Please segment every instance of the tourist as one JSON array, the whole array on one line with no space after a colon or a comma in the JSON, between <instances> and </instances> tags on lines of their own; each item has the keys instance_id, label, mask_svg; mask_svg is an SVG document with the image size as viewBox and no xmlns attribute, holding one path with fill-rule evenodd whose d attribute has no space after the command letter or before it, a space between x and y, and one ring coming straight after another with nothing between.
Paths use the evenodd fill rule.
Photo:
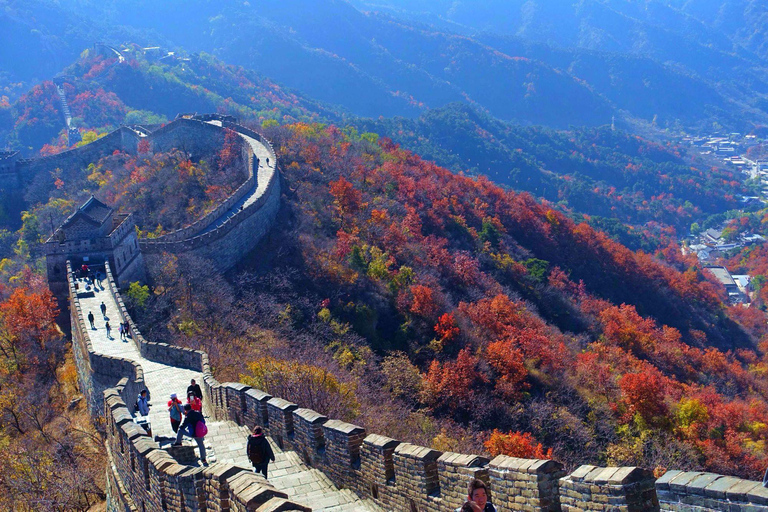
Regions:
<instances>
[{"instance_id":1,"label":"tourist","mask_svg":"<svg viewBox=\"0 0 768 512\"><path fill-rule=\"evenodd\" d=\"M108 339L112 339L111 336L111 327L108 321L105 323L105 327L107 336Z\"/></svg>"},{"instance_id":2,"label":"tourist","mask_svg":"<svg viewBox=\"0 0 768 512\"><path fill-rule=\"evenodd\" d=\"M183 406L181 402L177 397L176 393L170 394L170 399L168 402L168 409L170 417L171 426L175 434L178 432L179 427L182 417L182 408Z\"/></svg>"},{"instance_id":3,"label":"tourist","mask_svg":"<svg viewBox=\"0 0 768 512\"><path fill-rule=\"evenodd\" d=\"M107 309L105 303L102 301L100 305L100 308L103 316L106 320L106 311Z\"/></svg>"},{"instance_id":4,"label":"tourist","mask_svg":"<svg viewBox=\"0 0 768 512\"><path fill-rule=\"evenodd\" d=\"M254 467L254 471L257 473L261 472L266 479L268 471L268 465L270 461L275 461L274 453L260 426L256 426L250 436L249 434L247 445L247 455Z\"/></svg>"},{"instance_id":5,"label":"tourist","mask_svg":"<svg viewBox=\"0 0 768 512\"><path fill-rule=\"evenodd\" d=\"M126 320L124 324L124 330L126 337L127 338L132 337L130 334L130 323Z\"/></svg>"},{"instance_id":6,"label":"tourist","mask_svg":"<svg viewBox=\"0 0 768 512\"><path fill-rule=\"evenodd\" d=\"M472 479L469 484L468 489L468 495L467 500L464 505L456 510L456 512L472 511L473 512L496 512L496 508L488 501L487 485L482 480L476 479Z\"/></svg>"},{"instance_id":7,"label":"tourist","mask_svg":"<svg viewBox=\"0 0 768 512\"><path fill-rule=\"evenodd\" d=\"M187 404L194 410L198 412L202 412L202 402L199 398L195 396L193 392L188 392Z\"/></svg>"},{"instance_id":8,"label":"tourist","mask_svg":"<svg viewBox=\"0 0 768 512\"><path fill-rule=\"evenodd\" d=\"M119 331L120 339L123 340L124 340L125 335L124 332L124 325L121 321L119 324Z\"/></svg>"},{"instance_id":9,"label":"tourist","mask_svg":"<svg viewBox=\"0 0 768 512\"><path fill-rule=\"evenodd\" d=\"M187 394L192 393L202 402L203 396L201 388L196 382L194 378L193 380L192 378L190 386L188 386L187 390Z\"/></svg>"},{"instance_id":10,"label":"tourist","mask_svg":"<svg viewBox=\"0 0 768 512\"><path fill-rule=\"evenodd\" d=\"M95 327L94 322L95 318L92 312L90 311L89 311L87 319L88 318L92 330L95 330Z\"/></svg>"},{"instance_id":11,"label":"tourist","mask_svg":"<svg viewBox=\"0 0 768 512\"><path fill-rule=\"evenodd\" d=\"M148 400L148 390L145 389L140 392L136 404L136 411L142 416L149 416L149 408L150 406Z\"/></svg>"},{"instance_id":12,"label":"tourist","mask_svg":"<svg viewBox=\"0 0 768 512\"><path fill-rule=\"evenodd\" d=\"M178 430L176 440L173 446L180 446L182 443L182 436L186 434L188 436L194 438L197 443L199 449L201 462L207 465L206 455L206 451L204 443L204 436L207 431L207 427L205 427L205 421L201 413L192 409L190 404L184 404L184 413L185 417L183 422ZM198 427L198 423L202 423L202 427Z\"/></svg>"}]
</instances>

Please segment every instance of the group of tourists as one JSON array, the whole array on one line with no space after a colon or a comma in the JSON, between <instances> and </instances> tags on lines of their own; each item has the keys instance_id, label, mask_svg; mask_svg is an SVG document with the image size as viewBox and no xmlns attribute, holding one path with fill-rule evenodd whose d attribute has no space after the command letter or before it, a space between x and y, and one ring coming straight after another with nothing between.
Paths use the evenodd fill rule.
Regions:
<instances>
[{"instance_id":1,"label":"group of tourists","mask_svg":"<svg viewBox=\"0 0 768 512\"><path fill-rule=\"evenodd\" d=\"M80 279L84 282L86 291L90 290L91 286L95 289L101 288L103 291L102 277L100 271L93 272L87 264L82 264L78 274L76 277ZM75 289L79 290L79 284L76 279L75 285Z\"/></svg>"},{"instance_id":2,"label":"group of tourists","mask_svg":"<svg viewBox=\"0 0 768 512\"><path fill-rule=\"evenodd\" d=\"M192 437L196 442L200 452L200 459L203 464L207 464L207 455L204 440L207 430L202 410L203 393L201 387L193 378L188 386L186 403L182 403L175 392L171 394L167 405L171 427L176 436L173 446L178 446L182 444L183 436ZM268 463L275 460L275 455L261 428L257 426L249 436L246 449L247 455L257 473L262 473L266 479L268 473ZM139 412L143 412L139 403Z\"/></svg>"},{"instance_id":3,"label":"group of tourists","mask_svg":"<svg viewBox=\"0 0 768 512\"><path fill-rule=\"evenodd\" d=\"M130 330L130 323L127 321L119 323L119 334L121 340L126 341L128 337L131 337ZM112 339L111 332L112 327L110 324L109 319L106 315L106 306L103 301L100 306L103 318L105 321L105 328L108 339ZM90 324L90 328L93 330L97 329L95 325L95 317L91 311L89 311L87 318Z\"/></svg>"},{"instance_id":4,"label":"group of tourists","mask_svg":"<svg viewBox=\"0 0 768 512\"><path fill-rule=\"evenodd\" d=\"M202 464L207 464L207 455L204 442L204 438L207 433L207 427L205 423L205 419L202 413L202 406L203 396L201 388L193 378L187 389L187 401L183 405L176 393L172 393L167 404L168 408L171 426L176 436L173 446L178 446L182 444L182 439L184 435L193 438L196 442L198 446L200 454L200 459Z\"/></svg>"}]
</instances>

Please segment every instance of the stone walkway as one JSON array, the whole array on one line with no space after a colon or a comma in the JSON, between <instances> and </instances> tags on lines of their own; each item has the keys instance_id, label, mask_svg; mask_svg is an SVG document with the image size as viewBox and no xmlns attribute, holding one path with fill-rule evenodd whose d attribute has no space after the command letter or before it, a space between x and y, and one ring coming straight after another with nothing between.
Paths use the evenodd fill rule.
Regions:
<instances>
[{"instance_id":1,"label":"stone walkway","mask_svg":"<svg viewBox=\"0 0 768 512\"><path fill-rule=\"evenodd\" d=\"M176 393L183 402L191 378L202 383L202 373L169 366L148 360L142 357L131 339L120 340L118 328L120 320L117 303L107 289L99 289L86 293L84 284L81 280L79 298L84 316L93 311L96 329L88 331L95 352L107 355L125 358L139 363L143 367L145 380L150 396L150 420L154 437L159 435L161 447L166 447L171 441L162 441L163 437L173 437L166 405L171 393ZM339 512L379 512L383 510L370 500L362 500L351 490L338 490L322 471L307 467L293 451L281 451L270 439L277 460L269 465L269 482L278 489L288 494L289 498L316 511ZM208 463L221 462L252 468L245 454L248 429L232 422L209 421L207 425L209 430L205 440ZM111 336L107 336L105 325L107 321L112 325ZM106 317L101 315L100 306L103 300L106 307ZM195 442L187 438L184 445L196 446Z\"/></svg>"},{"instance_id":2,"label":"stone walkway","mask_svg":"<svg viewBox=\"0 0 768 512\"><path fill-rule=\"evenodd\" d=\"M250 145L259 164L256 174L256 185L251 191L238 201L226 212L220 217L199 233L198 236L219 228L225 222L241 210L249 206L265 193L271 175L276 172L274 158L270 157L268 149L259 141L247 135L238 132L238 134ZM209 123L218 126L223 124L219 121L209 121Z\"/></svg>"}]
</instances>

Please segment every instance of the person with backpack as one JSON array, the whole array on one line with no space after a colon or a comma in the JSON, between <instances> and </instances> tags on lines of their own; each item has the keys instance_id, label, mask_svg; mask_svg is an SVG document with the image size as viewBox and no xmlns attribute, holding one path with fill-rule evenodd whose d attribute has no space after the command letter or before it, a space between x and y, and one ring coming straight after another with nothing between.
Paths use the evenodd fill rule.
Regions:
<instances>
[{"instance_id":1,"label":"person with backpack","mask_svg":"<svg viewBox=\"0 0 768 512\"><path fill-rule=\"evenodd\" d=\"M182 435L194 438L198 446L200 454L200 459L203 464L207 465L206 455L206 451L204 443L204 438L207 433L207 427L203 416L200 412L193 410L190 404L185 404L183 409L185 417L183 423L181 424L177 433L176 440L173 446L180 446L182 443Z\"/></svg>"},{"instance_id":2,"label":"person with backpack","mask_svg":"<svg viewBox=\"0 0 768 512\"><path fill-rule=\"evenodd\" d=\"M254 471L257 473L261 472L266 480L268 471L268 465L270 461L275 461L274 453L260 426L256 426L250 436L249 434L247 445L247 455L254 467Z\"/></svg>"},{"instance_id":3,"label":"person with backpack","mask_svg":"<svg viewBox=\"0 0 768 512\"><path fill-rule=\"evenodd\" d=\"M170 394L170 399L168 402L168 409L170 417L171 426L174 433L178 433L179 427L183 414L182 409L183 405L181 401L177 398L177 393Z\"/></svg>"}]
</instances>

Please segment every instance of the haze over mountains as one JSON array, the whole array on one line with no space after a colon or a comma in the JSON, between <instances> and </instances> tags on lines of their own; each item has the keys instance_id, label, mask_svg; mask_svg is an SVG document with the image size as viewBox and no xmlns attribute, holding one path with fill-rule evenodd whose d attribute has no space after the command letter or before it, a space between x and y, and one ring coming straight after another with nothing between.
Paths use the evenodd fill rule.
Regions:
<instances>
[{"instance_id":1,"label":"haze over mountains","mask_svg":"<svg viewBox=\"0 0 768 512\"><path fill-rule=\"evenodd\" d=\"M34 81L51 75L96 38L116 44L129 40L147 45L163 45L192 52L207 51L229 63L243 65L315 99L337 105L357 116L417 116L424 110L457 101L468 102L502 120L556 127L609 124L614 115L622 127L653 123L659 128L711 129L713 121L731 130L748 131L753 125L767 122L768 73L758 37L748 35L761 9L752 3L731 2L715 13L712 2L700 6L679 2L518 2L502 3L369 1L313 0L246 2L149 2L67 0L54 4L44 0L10 3L0 15L0 27L9 38L24 44L3 45L4 82Z\"/></svg>"}]
</instances>

